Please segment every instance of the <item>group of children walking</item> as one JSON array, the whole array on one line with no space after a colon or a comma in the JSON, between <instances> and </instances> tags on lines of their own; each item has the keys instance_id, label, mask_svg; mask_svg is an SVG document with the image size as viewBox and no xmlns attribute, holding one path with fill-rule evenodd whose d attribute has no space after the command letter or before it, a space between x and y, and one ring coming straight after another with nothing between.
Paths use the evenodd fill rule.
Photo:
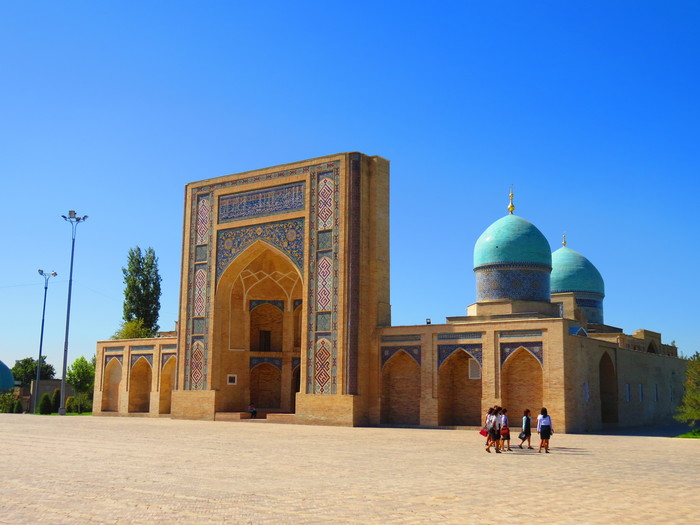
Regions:
<instances>
[{"instance_id":1,"label":"group of children walking","mask_svg":"<svg viewBox=\"0 0 700 525\"><path fill-rule=\"evenodd\" d=\"M486 439L486 452L490 453L492 446L497 454L506 451L512 451L510 444L510 428L507 409L499 406L489 408L485 416L484 425L480 432ZM544 449L545 453L549 453L549 440L553 431L551 418L547 413L547 409L543 407L537 418L537 431L540 437L539 452ZM523 450L523 444L527 441L527 448L532 450L531 441L531 411L527 408L523 414L521 431L518 437L520 439L519 448Z\"/></svg>"}]
</instances>

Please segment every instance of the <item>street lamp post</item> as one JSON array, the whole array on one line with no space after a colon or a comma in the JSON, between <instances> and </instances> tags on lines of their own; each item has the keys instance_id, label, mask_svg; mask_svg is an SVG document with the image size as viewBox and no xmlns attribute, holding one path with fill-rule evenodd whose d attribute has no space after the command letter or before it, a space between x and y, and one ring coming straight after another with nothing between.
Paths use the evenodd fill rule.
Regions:
<instances>
[{"instance_id":1,"label":"street lamp post","mask_svg":"<svg viewBox=\"0 0 700 525\"><path fill-rule=\"evenodd\" d=\"M65 392L68 349L71 299L73 266L74 260L74 254L76 231L78 224L86 220L89 216L78 217L74 210L70 210L67 218L64 214L62 218L71 224L72 232L72 242L68 293L65 337L62 376L61 383L60 400L59 415L66 415L65 402Z\"/></svg>"},{"instance_id":2,"label":"street lamp post","mask_svg":"<svg viewBox=\"0 0 700 525\"><path fill-rule=\"evenodd\" d=\"M40 378L40 373L42 356L43 340L44 331L45 313L48 286L48 282L51 277L57 276L56 272L47 273L40 269L37 271L45 280L43 304L41 326L39 352L39 357L37 365L37 370L34 391L32 412L36 414L36 410L38 401Z\"/></svg>"}]
</instances>

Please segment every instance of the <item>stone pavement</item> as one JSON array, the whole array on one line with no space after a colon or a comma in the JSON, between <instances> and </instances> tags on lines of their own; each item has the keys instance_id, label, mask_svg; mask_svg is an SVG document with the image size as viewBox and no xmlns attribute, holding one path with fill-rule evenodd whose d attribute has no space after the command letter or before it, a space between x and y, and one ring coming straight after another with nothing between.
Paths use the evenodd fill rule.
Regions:
<instances>
[{"instance_id":1,"label":"stone pavement","mask_svg":"<svg viewBox=\"0 0 700 525\"><path fill-rule=\"evenodd\" d=\"M485 453L481 437L474 431L326 427L247 422L212 422L141 418L46 416L0 414L3 458L0 462L0 524L38 523L57 524L104 523L251 523L255 524L476 523L697 523L700 507L700 440L637 436L554 434L551 455L521 449L499 455Z\"/></svg>"}]
</instances>

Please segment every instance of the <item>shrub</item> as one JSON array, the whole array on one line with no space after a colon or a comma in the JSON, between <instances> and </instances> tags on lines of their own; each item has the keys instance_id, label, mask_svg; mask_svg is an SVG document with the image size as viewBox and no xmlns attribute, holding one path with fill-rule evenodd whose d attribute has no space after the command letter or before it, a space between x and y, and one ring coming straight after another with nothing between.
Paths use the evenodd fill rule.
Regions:
<instances>
[{"instance_id":1,"label":"shrub","mask_svg":"<svg viewBox=\"0 0 700 525\"><path fill-rule=\"evenodd\" d=\"M60 392L61 392L59 388L55 388L57 389L54 389L53 395L51 399L51 412L56 414L59 410L60 406L60 396L61 398Z\"/></svg>"},{"instance_id":2,"label":"shrub","mask_svg":"<svg viewBox=\"0 0 700 525\"><path fill-rule=\"evenodd\" d=\"M75 399L74 396L68 396L66 399L65 404L66 412L75 412L74 407L74 403Z\"/></svg>"},{"instance_id":3,"label":"shrub","mask_svg":"<svg viewBox=\"0 0 700 525\"><path fill-rule=\"evenodd\" d=\"M50 415L52 412L52 403L51 398L47 392L41 396L38 409L39 414L46 415Z\"/></svg>"},{"instance_id":4,"label":"shrub","mask_svg":"<svg viewBox=\"0 0 700 525\"><path fill-rule=\"evenodd\" d=\"M20 399L16 399L14 405L13 412L16 413L20 414L24 412L23 407L22 401Z\"/></svg>"},{"instance_id":5,"label":"shrub","mask_svg":"<svg viewBox=\"0 0 700 525\"><path fill-rule=\"evenodd\" d=\"M13 408L14 404L15 396L10 393L0 394L0 413L10 413Z\"/></svg>"},{"instance_id":6,"label":"shrub","mask_svg":"<svg viewBox=\"0 0 700 525\"><path fill-rule=\"evenodd\" d=\"M70 410L68 407L68 401L66 404L67 411L72 412L76 412L79 414L92 411L92 402L91 397L84 393L80 393L75 396L70 398L71 399Z\"/></svg>"}]
</instances>

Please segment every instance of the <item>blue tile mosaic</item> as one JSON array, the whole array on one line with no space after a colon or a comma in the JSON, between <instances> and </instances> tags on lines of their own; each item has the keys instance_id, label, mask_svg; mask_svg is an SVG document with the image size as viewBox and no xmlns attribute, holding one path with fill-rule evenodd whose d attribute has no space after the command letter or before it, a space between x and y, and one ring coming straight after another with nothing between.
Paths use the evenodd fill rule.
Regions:
<instances>
[{"instance_id":1,"label":"blue tile mosaic","mask_svg":"<svg viewBox=\"0 0 700 525\"><path fill-rule=\"evenodd\" d=\"M602 308L604 303L600 300L590 299L578 298L577 296L576 301L577 306L589 307L598 308Z\"/></svg>"},{"instance_id":2,"label":"blue tile mosaic","mask_svg":"<svg viewBox=\"0 0 700 525\"><path fill-rule=\"evenodd\" d=\"M519 342L515 343L500 343L501 365L503 365L508 358L517 350L522 347L531 353L542 365L543 361L543 348L541 342Z\"/></svg>"},{"instance_id":3,"label":"blue tile mosaic","mask_svg":"<svg viewBox=\"0 0 700 525\"><path fill-rule=\"evenodd\" d=\"M322 231L318 233L318 250L330 250L332 247L332 231Z\"/></svg>"},{"instance_id":4,"label":"blue tile mosaic","mask_svg":"<svg viewBox=\"0 0 700 525\"><path fill-rule=\"evenodd\" d=\"M268 357L250 357L250 369L252 369L256 366L263 363L267 363L272 365L276 367L281 370L282 368L282 358Z\"/></svg>"},{"instance_id":5,"label":"blue tile mosaic","mask_svg":"<svg viewBox=\"0 0 700 525\"><path fill-rule=\"evenodd\" d=\"M381 337L381 342L419 342L422 340L422 336L419 334L412 334L408 335L385 335Z\"/></svg>"},{"instance_id":6,"label":"blue tile mosaic","mask_svg":"<svg viewBox=\"0 0 700 525\"><path fill-rule=\"evenodd\" d=\"M124 348L123 346L119 346L117 347L107 347L103 350L106 352L123 352Z\"/></svg>"},{"instance_id":7,"label":"blue tile mosaic","mask_svg":"<svg viewBox=\"0 0 700 525\"><path fill-rule=\"evenodd\" d=\"M163 352L168 351L176 351L177 349L177 345L175 344L169 344L167 345L162 345L161 349Z\"/></svg>"},{"instance_id":8,"label":"blue tile mosaic","mask_svg":"<svg viewBox=\"0 0 700 525\"><path fill-rule=\"evenodd\" d=\"M163 353L165 354L161 354L161 368L163 368L168 361L169 359L174 358L176 359L176 354L174 353Z\"/></svg>"},{"instance_id":9,"label":"blue tile mosaic","mask_svg":"<svg viewBox=\"0 0 700 525\"><path fill-rule=\"evenodd\" d=\"M331 328L331 312L325 312L321 313L316 313L316 329L319 331L323 331L330 332Z\"/></svg>"},{"instance_id":10,"label":"blue tile mosaic","mask_svg":"<svg viewBox=\"0 0 700 525\"><path fill-rule=\"evenodd\" d=\"M583 327L577 326L570 326L569 329L569 334L583 337L587 337L587 333L585 329Z\"/></svg>"},{"instance_id":11,"label":"blue tile mosaic","mask_svg":"<svg viewBox=\"0 0 700 525\"><path fill-rule=\"evenodd\" d=\"M454 333L439 333L437 337L438 340L451 340L474 339L482 339L482 332L456 332Z\"/></svg>"},{"instance_id":12,"label":"blue tile mosaic","mask_svg":"<svg viewBox=\"0 0 700 525\"><path fill-rule=\"evenodd\" d=\"M304 218L244 227L219 230L217 234L217 281L233 260L256 241L263 241L278 249L290 258L293 263L301 270L303 269L304 245Z\"/></svg>"},{"instance_id":13,"label":"blue tile mosaic","mask_svg":"<svg viewBox=\"0 0 700 525\"><path fill-rule=\"evenodd\" d=\"M148 362L151 367L153 366L153 355L151 354L132 354L131 357L131 367L133 367L136 362L141 358L143 358Z\"/></svg>"},{"instance_id":14,"label":"blue tile mosaic","mask_svg":"<svg viewBox=\"0 0 700 525\"><path fill-rule=\"evenodd\" d=\"M519 268L515 267L494 269L488 268L475 269L477 289L477 302L502 299L515 300L540 301L546 302L550 301L550 273L548 269L530 268Z\"/></svg>"},{"instance_id":15,"label":"blue tile mosaic","mask_svg":"<svg viewBox=\"0 0 700 525\"><path fill-rule=\"evenodd\" d=\"M292 370L293 370L300 366L301 360L301 359L297 357L293 357L295 358L292 358Z\"/></svg>"},{"instance_id":16,"label":"blue tile mosaic","mask_svg":"<svg viewBox=\"0 0 700 525\"><path fill-rule=\"evenodd\" d=\"M275 187L223 196L219 197L219 223L225 223L243 219L300 211L304 210L305 196L305 182L299 182Z\"/></svg>"},{"instance_id":17,"label":"blue tile mosaic","mask_svg":"<svg viewBox=\"0 0 700 525\"><path fill-rule=\"evenodd\" d=\"M193 324L192 329L192 333L195 334L204 334L206 331L206 324L204 319L202 318L194 318L192 324Z\"/></svg>"},{"instance_id":18,"label":"blue tile mosaic","mask_svg":"<svg viewBox=\"0 0 700 525\"><path fill-rule=\"evenodd\" d=\"M293 309L295 310L300 306L302 305L303 301L302 299L295 299L293 302Z\"/></svg>"},{"instance_id":19,"label":"blue tile mosaic","mask_svg":"<svg viewBox=\"0 0 700 525\"><path fill-rule=\"evenodd\" d=\"M383 367L386 362L395 354L399 351L404 351L409 355L417 362L420 367L421 363L421 345L411 345L409 346L385 346L381 347L381 366Z\"/></svg>"},{"instance_id":20,"label":"blue tile mosaic","mask_svg":"<svg viewBox=\"0 0 700 525\"><path fill-rule=\"evenodd\" d=\"M137 345L135 346L131 346L130 348L131 352L152 351L154 350L154 345Z\"/></svg>"},{"instance_id":21,"label":"blue tile mosaic","mask_svg":"<svg viewBox=\"0 0 700 525\"><path fill-rule=\"evenodd\" d=\"M207 260L208 252L208 246L204 245L202 246L197 246L195 249L195 262L204 262Z\"/></svg>"},{"instance_id":22,"label":"blue tile mosaic","mask_svg":"<svg viewBox=\"0 0 700 525\"><path fill-rule=\"evenodd\" d=\"M482 367L482 344L464 344L460 345L456 344L451 345L438 345L438 369L448 357L458 350L463 350L476 360Z\"/></svg>"},{"instance_id":23,"label":"blue tile mosaic","mask_svg":"<svg viewBox=\"0 0 700 525\"><path fill-rule=\"evenodd\" d=\"M277 308L281 311L284 311L284 300L249 300L249 311L255 310L253 309L264 304L268 304Z\"/></svg>"},{"instance_id":24,"label":"blue tile mosaic","mask_svg":"<svg viewBox=\"0 0 700 525\"><path fill-rule=\"evenodd\" d=\"M123 364L123 356L121 355L106 355L105 358L105 367L114 359L115 359L121 364L119 365Z\"/></svg>"},{"instance_id":25,"label":"blue tile mosaic","mask_svg":"<svg viewBox=\"0 0 700 525\"><path fill-rule=\"evenodd\" d=\"M499 331L499 338L509 338L532 337L536 337L541 338L543 334L543 330L509 330L505 331Z\"/></svg>"}]
</instances>

